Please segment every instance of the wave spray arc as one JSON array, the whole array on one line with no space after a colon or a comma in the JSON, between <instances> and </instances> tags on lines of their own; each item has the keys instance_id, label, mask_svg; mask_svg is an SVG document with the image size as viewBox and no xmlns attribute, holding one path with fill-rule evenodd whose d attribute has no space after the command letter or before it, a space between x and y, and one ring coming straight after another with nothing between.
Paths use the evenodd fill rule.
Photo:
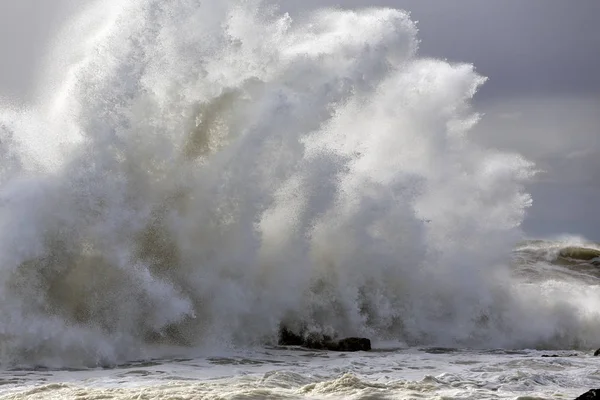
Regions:
<instances>
[{"instance_id":1,"label":"wave spray arc","mask_svg":"<svg viewBox=\"0 0 600 400\"><path fill-rule=\"evenodd\" d=\"M470 66L417 57L416 28L405 12L391 9L319 10L299 23L258 1L137 0L92 7L66 28L54 46L36 104L26 109L0 107L0 342L0 360L5 364L91 365L142 357L161 343L190 346L253 345L274 342L280 322L321 332L399 340L412 344L483 346L562 346L586 343L600 332L597 314L587 313L565 287L551 289L515 283L506 265L513 247L521 237L519 227L530 200L522 185L533 173L532 165L518 156L481 148L468 141L467 132L478 119L468 103L483 80Z\"/></svg>"}]
</instances>

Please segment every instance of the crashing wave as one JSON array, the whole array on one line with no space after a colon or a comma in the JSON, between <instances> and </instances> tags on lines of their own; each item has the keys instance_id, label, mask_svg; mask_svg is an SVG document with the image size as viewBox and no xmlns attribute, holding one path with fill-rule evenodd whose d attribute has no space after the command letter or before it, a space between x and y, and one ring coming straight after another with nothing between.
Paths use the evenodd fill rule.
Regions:
<instances>
[{"instance_id":1,"label":"crashing wave","mask_svg":"<svg viewBox=\"0 0 600 400\"><path fill-rule=\"evenodd\" d=\"M475 146L466 134L478 118L468 103L484 80L471 66L418 57L416 29L406 13L394 9L320 10L300 23L259 1L140 1L103 3L83 14L81 21L97 21L70 25L54 47L50 83L40 88L40 103L23 110L0 109L0 322L0 362L61 365L102 363L141 357L165 343L189 346L251 345L276 341L280 323L327 334L401 340L409 344L524 347L529 346L586 346L600 335L598 311L588 312L567 287L533 287L510 278L507 262L514 245L522 238L519 226L531 199L522 186L533 174L532 164L518 156ZM600 304L597 294L584 304Z\"/></svg>"}]
</instances>

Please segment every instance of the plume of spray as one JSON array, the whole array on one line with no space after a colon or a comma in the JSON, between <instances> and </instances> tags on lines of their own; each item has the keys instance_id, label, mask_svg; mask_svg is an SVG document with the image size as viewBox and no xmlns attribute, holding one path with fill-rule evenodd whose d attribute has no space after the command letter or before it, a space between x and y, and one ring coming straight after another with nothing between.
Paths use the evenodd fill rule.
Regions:
<instances>
[{"instance_id":1,"label":"plume of spray","mask_svg":"<svg viewBox=\"0 0 600 400\"><path fill-rule=\"evenodd\" d=\"M395 9L318 10L300 24L260 1L137 0L94 5L64 31L51 52L47 77L40 86L39 102L26 110L0 108L0 362L6 364L93 365L143 357L157 344L168 343L197 347L223 345L245 346L273 342L281 323L322 332L400 340L410 344L520 347L585 345L599 335L598 297L568 298L565 287L539 288L512 280L507 264L512 247L521 239L520 224L531 200L522 186L534 173L533 165L519 156L477 147L464 135L479 119L468 103L484 80L470 66L417 57L417 30L406 13Z\"/></svg>"}]
</instances>

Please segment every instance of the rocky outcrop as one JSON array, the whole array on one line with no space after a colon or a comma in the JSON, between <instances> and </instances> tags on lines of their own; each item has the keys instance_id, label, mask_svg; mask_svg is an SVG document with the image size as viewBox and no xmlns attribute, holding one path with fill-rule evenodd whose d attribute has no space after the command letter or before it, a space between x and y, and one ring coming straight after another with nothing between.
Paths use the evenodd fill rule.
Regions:
<instances>
[{"instance_id":1,"label":"rocky outcrop","mask_svg":"<svg viewBox=\"0 0 600 400\"><path fill-rule=\"evenodd\" d=\"M577 354L545 354L540 357L545 358L551 358L568 357L576 357L579 355Z\"/></svg>"},{"instance_id":2,"label":"rocky outcrop","mask_svg":"<svg viewBox=\"0 0 600 400\"><path fill-rule=\"evenodd\" d=\"M600 400L600 389L592 389L587 392L576 398L575 400Z\"/></svg>"},{"instance_id":3,"label":"rocky outcrop","mask_svg":"<svg viewBox=\"0 0 600 400\"><path fill-rule=\"evenodd\" d=\"M598 349L594 352L594 356L600 356L600 348Z\"/></svg>"},{"instance_id":4,"label":"rocky outcrop","mask_svg":"<svg viewBox=\"0 0 600 400\"><path fill-rule=\"evenodd\" d=\"M304 337L299 334L297 334L285 327L281 327L279 331L279 335L278 344L284 346L302 346L305 341Z\"/></svg>"},{"instance_id":5,"label":"rocky outcrop","mask_svg":"<svg viewBox=\"0 0 600 400\"><path fill-rule=\"evenodd\" d=\"M282 327L279 332L279 337L278 344L284 346L300 346L312 349L316 349L334 351L343 351L347 352L360 351L367 351L371 350L371 343L368 338L354 337L339 339L335 339L327 335L313 333L305 334L298 334L293 332L285 327Z\"/></svg>"},{"instance_id":6,"label":"rocky outcrop","mask_svg":"<svg viewBox=\"0 0 600 400\"><path fill-rule=\"evenodd\" d=\"M367 351L371 350L371 343L368 338L354 337L351 337L331 342L327 350L336 351Z\"/></svg>"}]
</instances>

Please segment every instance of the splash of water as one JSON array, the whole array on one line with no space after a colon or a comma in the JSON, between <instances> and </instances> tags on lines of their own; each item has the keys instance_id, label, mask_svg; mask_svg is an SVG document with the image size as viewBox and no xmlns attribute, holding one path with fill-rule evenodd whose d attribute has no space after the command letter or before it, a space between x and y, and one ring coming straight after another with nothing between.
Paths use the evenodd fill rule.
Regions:
<instances>
[{"instance_id":1,"label":"splash of water","mask_svg":"<svg viewBox=\"0 0 600 400\"><path fill-rule=\"evenodd\" d=\"M539 288L516 289L506 266L511 249L521 238L519 226L531 201L522 185L533 173L532 165L520 157L477 147L465 135L478 118L468 103L483 80L472 67L417 57L416 28L405 13L394 9L320 10L301 24L258 1L135 0L90 9L60 37L54 49L47 79L40 86L39 103L24 111L3 107L0 113L0 298L0 360L4 363L93 364L143 356L145 347L164 342L195 346L222 344L248 345L273 341L281 321L323 331L401 340L407 343L482 346L566 346L585 343L600 332L597 315L581 314L581 303L547 299ZM570 323L577 328L567 334L563 328Z\"/></svg>"}]
</instances>

